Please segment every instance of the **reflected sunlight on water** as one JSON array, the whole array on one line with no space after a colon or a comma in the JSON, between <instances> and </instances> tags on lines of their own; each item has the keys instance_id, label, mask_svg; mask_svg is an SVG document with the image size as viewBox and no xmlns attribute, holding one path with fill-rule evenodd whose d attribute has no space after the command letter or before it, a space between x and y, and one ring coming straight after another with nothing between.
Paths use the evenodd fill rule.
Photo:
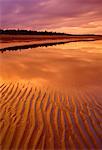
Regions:
<instances>
[{"instance_id":1,"label":"reflected sunlight on water","mask_svg":"<svg viewBox=\"0 0 102 150\"><path fill-rule=\"evenodd\" d=\"M102 41L95 41L93 42L80 42L64 44L45 48L46 47L28 49L23 51L7 51L4 53L0 53L0 80L7 81L16 81L21 80L34 82L34 84L41 85L46 85L54 87L62 88L75 87L75 86L80 87L95 86L102 85L102 70L101 72L102 64Z\"/></svg>"},{"instance_id":2,"label":"reflected sunlight on water","mask_svg":"<svg viewBox=\"0 0 102 150\"><path fill-rule=\"evenodd\" d=\"M87 52L96 53L102 53L102 41L93 41L95 42L92 41L88 42L80 42L80 45L79 42L75 42L67 44L66 43L63 47L63 45L59 45L55 46L55 48L64 49L64 50L67 49L78 50Z\"/></svg>"}]
</instances>

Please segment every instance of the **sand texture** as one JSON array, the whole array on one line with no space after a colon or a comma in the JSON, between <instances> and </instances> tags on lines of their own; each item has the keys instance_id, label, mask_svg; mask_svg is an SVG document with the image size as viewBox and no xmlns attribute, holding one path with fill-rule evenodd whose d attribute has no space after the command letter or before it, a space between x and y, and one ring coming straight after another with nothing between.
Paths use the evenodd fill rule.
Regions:
<instances>
[{"instance_id":1,"label":"sand texture","mask_svg":"<svg viewBox=\"0 0 102 150\"><path fill-rule=\"evenodd\" d=\"M87 90L83 92L75 90L71 91L69 95L65 95L60 93L60 92L42 88L38 88L30 83L25 84L19 83L5 83L0 85L0 94L1 92L0 99L0 139L1 149L37 149L54 149L52 148L58 149L73 148L71 149L78 148L102 148L102 142L101 144L102 138L102 126L101 121L102 111L102 98L101 91L97 88L89 92Z\"/></svg>"},{"instance_id":2,"label":"sand texture","mask_svg":"<svg viewBox=\"0 0 102 150\"><path fill-rule=\"evenodd\" d=\"M3 52L4 53L0 52L0 150L32 150L36 149L53 150L53 149L60 150L66 149L75 150L84 150L89 149L94 150L102 150L102 40L97 41L85 42L75 42L53 46L43 47L30 48L11 51L9 49ZM14 45L8 43L12 46Z\"/></svg>"}]
</instances>

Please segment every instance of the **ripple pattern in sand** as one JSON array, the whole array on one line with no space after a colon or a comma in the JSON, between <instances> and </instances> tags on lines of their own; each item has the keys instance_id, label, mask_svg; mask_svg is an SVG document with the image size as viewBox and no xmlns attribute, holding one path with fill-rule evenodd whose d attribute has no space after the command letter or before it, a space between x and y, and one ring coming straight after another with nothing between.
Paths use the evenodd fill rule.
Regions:
<instances>
[{"instance_id":1,"label":"ripple pattern in sand","mask_svg":"<svg viewBox=\"0 0 102 150\"><path fill-rule=\"evenodd\" d=\"M84 91L72 92L72 94L66 95L61 94L57 92L48 89L44 89L33 86L29 84L17 83L5 83L0 85L0 141L1 149L69 149L67 148L74 149L92 148L101 149L102 147L102 116L102 99L101 92L97 89L92 92Z\"/></svg>"}]
</instances>

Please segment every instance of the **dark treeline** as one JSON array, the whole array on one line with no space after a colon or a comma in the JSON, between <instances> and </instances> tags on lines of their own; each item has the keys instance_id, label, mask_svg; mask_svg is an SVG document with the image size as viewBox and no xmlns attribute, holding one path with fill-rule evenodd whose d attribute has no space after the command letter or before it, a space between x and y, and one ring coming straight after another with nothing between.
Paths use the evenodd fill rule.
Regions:
<instances>
[{"instance_id":1,"label":"dark treeline","mask_svg":"<svg viewBox=\"0 0 102 150\"><path fill-rule=\"evenodd\" d=\"M0 34L4 34L17 35L71 35L69 34L63 33L51 32L43 31L39 31L25 30L4 30L0 29Z\"/></svg>"},{"instance_id":2,"label":"dark treeline","mask_svg":"<svg viewBox=\"0 0 102 150\"><path fill-rule=\"evenodd\" d=\"M102 35L88 34L70 34L57 32L53 32L43 31L39 31L25 30L21 30L17 29L19 30L13 29L9 29L11 30L6 29L8 30L4 29L0 29L0 34L16 35L45 35L56 36L54 35L63 36L102 36Z\"/></svg>"}]
</instances>

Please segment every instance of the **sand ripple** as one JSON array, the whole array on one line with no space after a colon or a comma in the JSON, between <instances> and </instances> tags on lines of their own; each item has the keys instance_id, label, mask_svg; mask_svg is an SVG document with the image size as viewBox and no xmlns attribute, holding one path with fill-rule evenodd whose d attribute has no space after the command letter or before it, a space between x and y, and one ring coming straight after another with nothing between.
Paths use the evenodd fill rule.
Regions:
<instances>
[{"instance_id":1,"label":"sand ripple","mask_svg":"<svg viewBox=\"0 0 102 150\"><path fill-rule=\"evenodd\" d=\"M44 89L33 86L29 84L17 83L5 83L0 86L0 141L1 149L66 149L70 148L72 149L81 148L79 149L86 148L102 148L102 122L101 118L102 114L102 98L101 94L98 89L92 92L84 91L72 92L72 94L66 95L61 94L58 92L52 91L48 89Z\"/></svg>"}]
</instances>

